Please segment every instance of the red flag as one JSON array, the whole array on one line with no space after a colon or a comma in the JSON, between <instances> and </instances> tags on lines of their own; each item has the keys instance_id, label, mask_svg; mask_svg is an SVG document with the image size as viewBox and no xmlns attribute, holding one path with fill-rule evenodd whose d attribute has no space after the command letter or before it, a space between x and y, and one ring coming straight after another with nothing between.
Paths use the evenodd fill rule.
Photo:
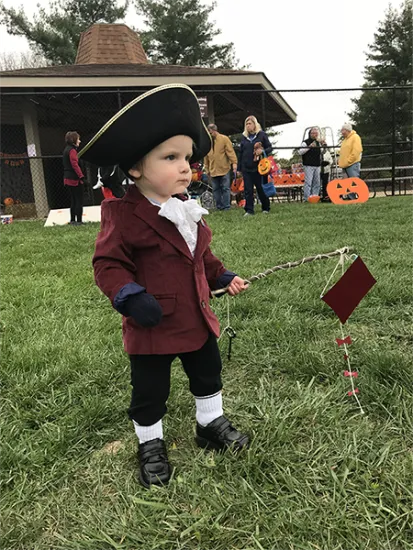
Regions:
<instances>
[{"instance_id":1,"label":"red flag","mask_svg":"<svg viewBox=\"0 0 413 550\"><path fill-rule=\"evenodd\" d=\"M345 344L350 345L352 344L352 341L350 336L348 336L343 339L341 339L337 338L336 341L339 347L340 347ZM346 355L345 358L347 358Z\"/></svg>"},{"instance_id":2,"label":"red flag","mask_svg":"<svg viewBox=\"0 0 413 550\"><path fill-rule=\"evenodd\" d=\"M342 324L344 324L358 305L362 299L374 285L376 281L369 271L360 257L358 257L347 270L341 278L322 298L333 310L339 318Z\"/></svg>"}]
</instances>

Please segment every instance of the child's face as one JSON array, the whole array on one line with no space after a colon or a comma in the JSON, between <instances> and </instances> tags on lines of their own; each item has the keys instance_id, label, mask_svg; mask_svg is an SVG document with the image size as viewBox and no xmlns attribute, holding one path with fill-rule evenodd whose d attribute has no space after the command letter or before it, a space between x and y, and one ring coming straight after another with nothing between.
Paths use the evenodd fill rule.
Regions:
<instances>
[{"instance_id":1,"label":"child's face","mask_svg":"<svg viewBox=\"0 0 413 550\"><path fill-rule=\"evenodd\" d=\"M169 199L173 194L183 193L190 184L192 175L189 162L193 152L193 142L191 138L187 136L180 135L170 138L156 147L145 156L139 168L133 168L128 172L137 180L136 184L143 194L156 196L162 199Z\"/></svg>"}]
</instances>

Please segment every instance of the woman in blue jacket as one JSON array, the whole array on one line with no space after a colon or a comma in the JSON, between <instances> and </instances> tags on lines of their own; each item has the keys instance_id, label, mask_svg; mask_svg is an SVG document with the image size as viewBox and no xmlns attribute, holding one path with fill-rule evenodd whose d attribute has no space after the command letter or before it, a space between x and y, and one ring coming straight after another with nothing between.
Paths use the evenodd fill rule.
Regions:
<instances>
[{"instance_id":1,"label":"woman in blue jacket","mask_svg":"<svg viewBox=\"0 0 413 550\"><path fill-rule=\"evenodd\" d=\"M268 181L267 176L261 176L258 172L258 161L253 160L255 155L261 155L264 151L269 156L272 151L272 146L266 134L262 129L255 116L249 116L245 121L245 126L242 140L240 145L239 168L243 175L244 183L244 191L246 203L245 208L245 216L249 216L254 214L254 185L257 191L262 207L263 213L268 214L270 209L270 201L263 191L262 184ZM262 147L258 148L254 151L254 145L260 142Z\"/></svg>"}]
</instances>

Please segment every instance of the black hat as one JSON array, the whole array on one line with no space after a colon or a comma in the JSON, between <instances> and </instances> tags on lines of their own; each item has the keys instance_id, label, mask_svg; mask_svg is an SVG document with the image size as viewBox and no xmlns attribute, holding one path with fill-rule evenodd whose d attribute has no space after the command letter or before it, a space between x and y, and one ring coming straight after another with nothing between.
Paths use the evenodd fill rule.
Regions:
<instances>
[{"instance_id":1,"label":"black hat","mask_svg":"<svg viewBox=\"0 0 413 550\"><path fill-rule=\"evenodd\" d=\"M191 162L196 162L206 156L211 147L211 137L202 120L198 100L193 90L184 84L168 84L153 89L139 96L133 100L110 119L82 149L78 155L84 159L99 166L119 165L125 173L155 147L170 138L177 135L186 135L193 139L194 147Z\"/></svg>"}]
</instances>

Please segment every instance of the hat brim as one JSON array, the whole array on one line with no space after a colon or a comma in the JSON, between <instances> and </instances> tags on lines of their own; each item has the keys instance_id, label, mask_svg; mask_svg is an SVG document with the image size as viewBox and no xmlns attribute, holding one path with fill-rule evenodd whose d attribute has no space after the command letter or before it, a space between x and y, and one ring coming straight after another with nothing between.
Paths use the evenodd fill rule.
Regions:
<instances>
[{"instance_id":1,"label":"hat brim","mask_svg":"<svg viewBox=\"0 0 413 550\"><path fill-rule=\"evenodd\" d=\"M100 166L118 165L126 172L155 147L175 135L185 135L190 137L194 142L192 162L198 161L205 157L211 148L211 137L202 119L198 100L194 92L187 86L183 84L167 84L153 89L137 97L124 107L106 123L82 149L79 154L83 159Z\"/></svg>"}]
</instances>

